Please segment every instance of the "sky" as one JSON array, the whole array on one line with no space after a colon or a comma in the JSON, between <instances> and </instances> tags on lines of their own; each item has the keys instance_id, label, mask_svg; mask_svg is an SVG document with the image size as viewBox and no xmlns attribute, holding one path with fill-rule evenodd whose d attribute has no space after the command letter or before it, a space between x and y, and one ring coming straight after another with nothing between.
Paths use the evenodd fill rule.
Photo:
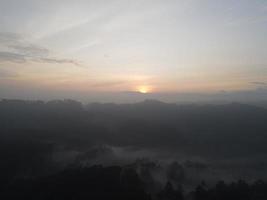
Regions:
<instances>
[{"instance_id":1,"label":"sky","mask_svg":"<svg viewBox=\"0 0 267 200\"><path fill-rule=\"evenodd\" d=\"M136 92L149 94L206 93L236 92L265 90L267 86L267 0L134 0L33 0L0 0L0 98L36 98L85 97L98 95L99 99L108 97L102 94L127 94Z\"/></svg>"}]
</instances>

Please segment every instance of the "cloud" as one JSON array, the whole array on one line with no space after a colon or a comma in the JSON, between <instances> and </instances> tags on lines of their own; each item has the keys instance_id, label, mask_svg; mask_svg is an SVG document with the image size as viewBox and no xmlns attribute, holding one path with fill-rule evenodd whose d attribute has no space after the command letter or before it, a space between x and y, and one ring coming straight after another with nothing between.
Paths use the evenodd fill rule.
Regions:
<instances>
[{"instance_id":1,"label":"cloud","mask_svg":"<svg viewBox=\"0 0 267 200\"><path fill-rule=\"evenodd\" d=\"M48 56L49 54L49 50L45 48L35 45L31 44L27 44L29 45L9 45L8 47L22 54L30 56Z\"/></svg>"},{"instance_id":2,"label":"cloud","mask_svg":"<svg viewBox=\"0 0 267 200\"><path fill-rule=\"evenodd\" d=\"M20 54L9 52L0 52L0 62L6 62L4 61L13 62L19 63L26 62L26 60L25 56Z\"/></svg>"},{"instance_id":3,"label":"cloud","mask_svg":"<svg viewBox=\"0 0 267 200\"><path fill-rule=\"evenodd\" d=\"M16 74L15 72L4 69L1 69L0 67L0 78L7 78L16 77L17 76L17 72Z\"/></svg>"},{"instance_id":4,"label":"cloud","mask_svg":"<svg viewBox=\"0 0 267 200\"><path fill-rule=\"evenodd\" d=\"M127 83L124 81L106 81L108 82L103 82L94 84L91 86L96 87L105 87L114 86L121 85Z\"/></svg>"},{"instance_id":5,"label":"cloud","mask_svg":"<svg viewBox=\"0 0 267 200\"><path fill-rule=\"evenodd\" d=\"M256 82L251 82L251 84L260 85L266 85L266 83L264 82L254 81Z\"/></svg>"},{"instance_id":6,"label":"cloud","mask_svg":"<svg viewBox=\"0 0 267 200\"><path fill-rule=\"evenodd\" d=\"M59 58L57 58L50 56L51 52L50 50L41 46L35 45L37 44L32 44L24 40L23 37L15 33L6 33L0 32L0 48L5 49L4 51L0 51L0 62L6 62L21 63L30 61L33 62L51 63L62 64L70 64L78 66L80 66L79 62L73 59Z\"/></svg>"},{"instance_id":7,"label":"cloud","mask_svg":"<svg viewBox=\"0 0 267 200\"><path fill-rule=\"evenodd\" d=\"M41 58L37 61L47 63L67 64L72 64L78 66L82 65L77 61L73 59L65 59L49 58Z\"/></svg>"},{"instance_id":8,"label":"cloud","mask_svg":"<svg viewBox=\"0 0 267 200\"><path fill-rule=\"evenodd\" d=\"M1 44L18 44L22 39L22 38L19 34L13 33L4 32L0 32L0 40Z\"/></svg>"}]
</instances>

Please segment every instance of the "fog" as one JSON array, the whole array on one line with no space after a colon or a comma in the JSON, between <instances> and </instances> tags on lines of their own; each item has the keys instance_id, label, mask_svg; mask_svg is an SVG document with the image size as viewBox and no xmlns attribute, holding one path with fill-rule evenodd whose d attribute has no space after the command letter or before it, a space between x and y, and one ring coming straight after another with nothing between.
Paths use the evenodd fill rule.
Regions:
<instances>
[{"instance_id":1,"label":"fog","mask_svg":"<svg viewBox=\"0 0 267 200\"><path fill-rule=\"evenodd\" d=\"M13 175L25 173L29 175L39 171L40 159L51 166L51 170L69 165L86 165L99 164L110 165L117 164L122 165L134 163L138 160L149 162L158 162L162 167L173 162L177 162L187 170L193 169L201 172L195 172L196 178L191 172L189 179L202 179L202 174L207 179L230 179L245 178L250 180L260 178L265 178L266 170L266 163L265 159L267 152L266 144L267 140L266 130L267 110L262 107L238 103L216 105L208 104L203 105L193 104L187 104L181 105L164 103L153 100L148 100L134 104L93 103L85 105L71 100L58 100L45 102L39 101L2 100L0 104L1 138L2 156L10 157L9 152L12 156L11 162L17 162L18 172L9 172ZM8 166L8 170L12 170L12 164L8 163L9 159L3 159L4 164ZM22 163L28 171L24 173L24 167L18 167ZM46 170L50 169L43 166Z\"/></svg>"}]
</instances>

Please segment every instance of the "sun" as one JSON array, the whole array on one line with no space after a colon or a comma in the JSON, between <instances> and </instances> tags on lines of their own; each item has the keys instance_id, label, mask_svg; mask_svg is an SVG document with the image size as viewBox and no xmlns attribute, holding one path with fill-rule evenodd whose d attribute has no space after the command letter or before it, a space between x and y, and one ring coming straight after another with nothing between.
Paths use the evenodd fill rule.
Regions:
<instances>
[{"instance_id":1,"label":"sun","mask_svg":"<svg viewBox=\"0 0 267 200\"><path fill-rule=\"evenodd\" d=\"M149 88L146 86L141 86L139 87L138 88L138 92L139 92L143 94L147 94L149 92Z\"/></svg>"},{"instance_id":2,"label":"sun","mask_svg":"<svg viewBox=\"0 0 267 200\"><path fill-rule=\"evenodd\" d=\"M147 92L147 90L142 88L138 91L141 93L146 94Z\"/></svg>"}]
</instances>

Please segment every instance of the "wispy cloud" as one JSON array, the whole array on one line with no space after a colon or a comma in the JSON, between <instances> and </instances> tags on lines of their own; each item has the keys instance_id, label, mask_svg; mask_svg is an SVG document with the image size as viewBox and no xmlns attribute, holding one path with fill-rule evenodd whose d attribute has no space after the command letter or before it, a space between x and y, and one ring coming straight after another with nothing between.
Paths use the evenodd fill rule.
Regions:
<instances>
[{"instance_id":1,"label":"wispy cloud","mask_svg":"<svg viewBox=\"0 0 267 200\"><path fill-rule=\"evenodd\" d=\"M48 49L35 45L31 44L25 44L27 45L19 44L21 45L16 44L18 45L9 45L8 47L22 54L30 56L48 56L50 52L49 51Z\"/></svg>"},{"instance_id":2,"label":"wispy cloud","mask_svg":"<svg viewBox=\"0 0 267 200\"><path fill-rule=\"evenodd\" d=\"M38 62L53 63L62 64L66 63L71 64L78 66L80 66L80 64L77 60L71 59L61 59L48 57L46 58L41 58L36 61L40 61Z\"/></svg>"},{"instance_id":3,"label":"wispy cloud","mask_svg":"<svg viewBox=\"0 0 267 200\"><path fill-rule=\"evenodd\" d=\"M19 63L31 61L32 62L52 63L61 64L70 64L74 65L79 66L80 64L77 60L64 58L57 58L50 55L51 54L50 50L41 46L35 45L37 44L32 44L24 40L23 37L17 34L13 33L0 33L0 50L4 48L4 51L0 51L0 62L12 62Z\"/></svg>"},{"instance_id":4,"label":"wispy cloud","mask_svg":"<svg viewBox=\"0 0 267 200\"><path fill-rule=\"evenodd\" d=\"M15 44L19 43L20 40L22 40L22 38L19 34L6 32L0 32L0 40L1 44L7 44L7 45L11 44Z\"/></svg>"},{"instance_id":5,"label":"wispy cloud","mask_svg":"<svg viewBox=\"0 0 267 200\"><path fill-rule=\"evenodd\" d=\"M101 82L91 85L94 87L109 87L114 86L121 85L126 83L126 81L107 81L105 82Z\"/></svg>"},{"instance_id":6,"label":"wispy cloud","mask_svg":"<svg viewBox=\"0 0 267 200\"><path fill-rule=\"evenodd\" d=\"M17 75L17 73L6 69L1 69L0 67L0 78L7 78L16 77Z\"/></svg>"},{"instance_id":7,"label":"wispy cloud","mask_svg":"<svg viewBox=\"0 0 267 200\"><path fill-rule=\"evenodd\" d=\"M4 61L13 62L19 63L26 62L26 59L24 55L11 52L0 52L0 62L6 62Z\"/></svg>"},{"instance_id":8,"label":"wispy cloud","mask_svg":"<svg viewBox=\"0 0 267 200\"><path fill-rule=\"evenodd\" d=\"M266 82L254 81L255 82L251 82L251 84L258 85L267 85L267 83Z\"/></svg>"}]
</instances>

